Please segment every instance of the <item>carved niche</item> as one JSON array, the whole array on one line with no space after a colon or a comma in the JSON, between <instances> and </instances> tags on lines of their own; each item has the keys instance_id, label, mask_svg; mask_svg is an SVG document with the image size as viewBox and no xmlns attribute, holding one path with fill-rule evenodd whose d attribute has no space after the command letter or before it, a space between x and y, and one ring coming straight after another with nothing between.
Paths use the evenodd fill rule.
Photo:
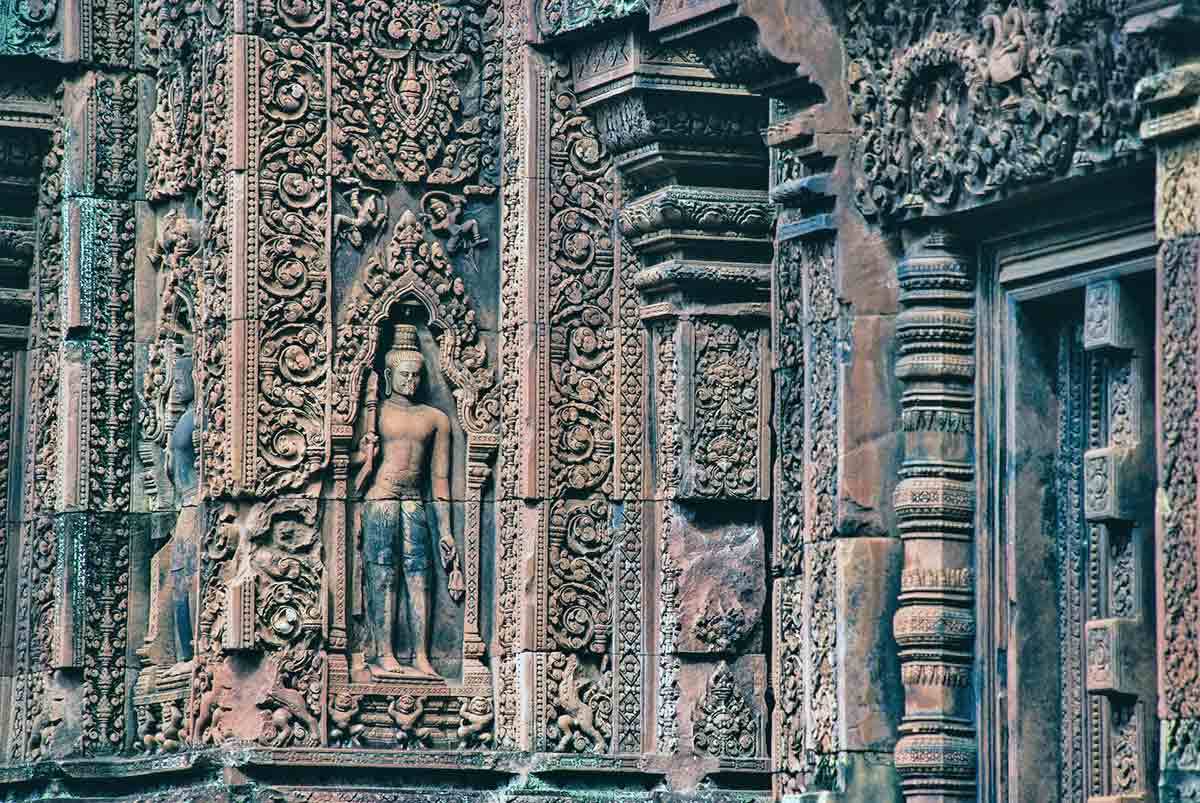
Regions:
<instances>
[{"instance_id":1,"label":"carved niche","mask_svg":"<svg viewBox=\"0 0 1200 803\"><path fill-rule=\"evenodd\" d=\"M856 199L863 213L887 221L973 204L1019 187L1112 163L1141 149L1134 84L1155 69L1156 51L1144 41L1132 47L1122 30L1124 2L1080 3L927 2L902 5L868 0L847 5L845 42L850 61L847 78L855 136L853 152L858 169Z\"/></svg>"},{"instance_id":2,"label":"carved niche","mask_svg":"<svg viewBox=\"0 0 1200 803\"><path fill-rule=\"evenodd\" d=\"M141 502L159 521L149 571L149 609L145 637L137 652L144 664L138 676L133 699L138 722L137 748L150 752L178 750L184 742L182 723L192 678L193 639L197 601L195 585L201 524L198 505L198 461L199 431L196 425L195 337L196 319L196 266L200 244L199 224L174 208L162 217L149 259L156 272L158 294L153 337L141 376L137 450Z\"/></svg>"},{"instance_id":3,"label":"carved niche","mask_svg":"<svg viewBox=\"0 0 1200 803\"><path fill-rule=\"evenodd\" d=\"M326 539L331 557L331 648L328 692L331 741L344 746L375 746L461 748L486 746L491 740L492 690L490 670L483 664L484 644L481 629L481 544L483 495L498 444L498 412L493 371L466 286L449 261L446 245L410 211L403 212L386 245L367 259L360 276L348 293L337 328L337 348L334 354L334 487L325 514ZM362 503L354 499L350 452L366 427L372 427L378 389L370 374L376 368L382 327L399 312L426 317L428 331L436 343L437 361L426 361L427 373L439 372L453 394L454 414L465 437L465 500L451 506L455 533L461 532L462 544L457 556L462 574L461 672L457 678L378 675L357 665L362 637L353 624L369 607L364 597L380 590L363 586ZM449 620L444 616L433 617L432 628L445 628Z\"/></svg>"}]
</instances>

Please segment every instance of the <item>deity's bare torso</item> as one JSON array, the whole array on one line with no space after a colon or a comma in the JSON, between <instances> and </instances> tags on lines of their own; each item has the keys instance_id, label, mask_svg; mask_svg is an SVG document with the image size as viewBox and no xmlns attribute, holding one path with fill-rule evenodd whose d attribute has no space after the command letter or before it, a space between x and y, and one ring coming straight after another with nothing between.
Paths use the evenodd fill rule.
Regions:
<instances>
[{"instance_id":1,"label":"deity's bare torso","mask_svg":"<svg viewBox=\"0 0 1200 803\"><path fill-rule=\"evenodd\" d=\"M379 406L376 431L378 439L379 459L374 479L367 491L366 498L371 500L415 498L422 498L426 492L426 480L432 477L434 498L445 498L438 487L438 480L445 477L448 472L449 418L438 409L401 398L389 397Z\"/></svg>"}]
</instances>

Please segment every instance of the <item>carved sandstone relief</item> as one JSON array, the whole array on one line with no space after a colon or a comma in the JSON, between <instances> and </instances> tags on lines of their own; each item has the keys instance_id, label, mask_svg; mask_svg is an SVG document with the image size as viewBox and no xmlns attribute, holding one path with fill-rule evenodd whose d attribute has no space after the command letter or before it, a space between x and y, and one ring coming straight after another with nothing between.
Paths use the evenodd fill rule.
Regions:
<instances>
[{"instance_id":1,"label":"carved sandstone relief","mask_svg":"<svg viewBox=\"0 0 1200 803\"><path fill-rule=\"evenodd\" d=\"M905 455L893 499L905 556L898 610L893 621L905 692L906 708L895 750L895 762L906 796L915 797L934 787L951 799L974 800L977 757L972 702L962 690L968 688L975 624L971 585L960 582L972 566L975 500L973 441L964 434L974 428L938 426L947 417L971 417L974 409L974 277L969 263L946 233L936 229L915 243L898 268L903 309L896 327L901 351L894 370L904 385ZM930 694L929 688L957 690L942 695ZM963 675L963 680L945 681L950 675Z\"/></svg>"},{"instance_id":2,"label":"carved sandstone relief","mask_svg":"<svg viewBox=\"0 0 1200 803\"><path fill-rule=\"evenodd\" d=\"M887 222L978 203L1023 186L1114 162L1141 149L1134 84L1155 69L1155 48L1133 43L1121 32L1125 14L1123 3L1088 5L945 3L922 4L897 11L886 4L867 1L848 4L846 26L850 107L856 130L857 201L863 213Z\"/></svg>"}]
</instances>

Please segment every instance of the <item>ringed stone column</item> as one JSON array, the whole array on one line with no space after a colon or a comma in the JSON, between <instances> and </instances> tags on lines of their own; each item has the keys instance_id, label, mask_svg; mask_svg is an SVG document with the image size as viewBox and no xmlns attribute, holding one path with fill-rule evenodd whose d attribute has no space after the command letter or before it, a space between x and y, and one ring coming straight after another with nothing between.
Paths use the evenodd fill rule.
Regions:
<instances>
[{"instance_id":1,"label":"ringed stone column","mask_svg":"<svg viewBox=\"0 0 1200 803\"><path fill-rule=\"evenodd\" d=\"M974 459L973 436L974 388L974 269L946 233L935 230L912 246L898 268L902 309L897 322L898 356L895 373L903 384L902 413L905 453L894 498L897 526L904 545L904 567L894 631L902 666L905 706L894 761L909 803L944 803L975 800L976 747L974 735L971 669L975 631L973 605Z\"/></svg>"}]
</instances>

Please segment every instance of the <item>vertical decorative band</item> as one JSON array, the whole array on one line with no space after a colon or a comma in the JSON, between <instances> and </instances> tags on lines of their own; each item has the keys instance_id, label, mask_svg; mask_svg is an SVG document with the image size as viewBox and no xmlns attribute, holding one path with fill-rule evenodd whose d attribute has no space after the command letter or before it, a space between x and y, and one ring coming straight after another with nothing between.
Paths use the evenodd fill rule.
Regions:
<instances>
[{"instance_id":1,"label":"vertical decorative band","mask_svg":"<svg viewBox=\"0 0 1200 803\"><path fill-rule=\"evenodd\" d=\"M902 408L905 454L893 500L899 532L904 544L904 568L894 632L900 655L906 704L894 760L908 801L966 801L975 799L976 751L974 736L971 667L975 631L972 566L975 499L973 425L974 399L974 279L972 267L946 234L936 230L917 243L899 265L900 300L903 306L896 325L899 348L896 373L903 385Z\"/></svg>"}]
</instances>

